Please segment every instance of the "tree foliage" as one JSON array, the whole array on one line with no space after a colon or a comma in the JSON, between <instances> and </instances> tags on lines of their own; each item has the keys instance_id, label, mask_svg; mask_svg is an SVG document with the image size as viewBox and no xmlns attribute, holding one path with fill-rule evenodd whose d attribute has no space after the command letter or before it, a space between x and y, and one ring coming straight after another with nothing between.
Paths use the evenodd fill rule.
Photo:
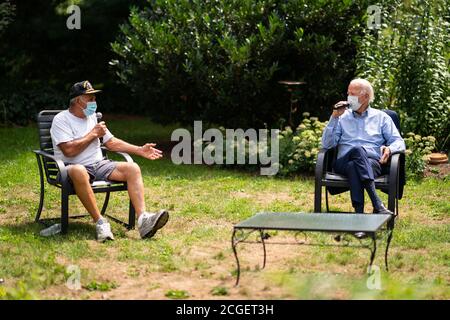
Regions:
<instances>
[{"instance_id":1,"label":"tree foliage","mask_svg":"<svg viewBox=\"0 0 450 320\"><path fill-rule=\"evenodd\" d=\"M5 1L1 3L0 4L0 35L13 20L15 10L15 6L9 1Z\"/></svg>"},{"instance_id":2,"label":"tree foliage","mask_svg":"<svg viewBox=\"0 0 450 320\"><path fill-rule=\"evenodd\" d=\"M24 124L35 118L36 112L44 108L63 108L67 107L69 87L75 82L89 79L95 86L104 88L105 94L99 96L99 103L103 110L120 110L124 102L130 101L129 94L123 86L117 85L108 63L112 56L109 45L119 30L118 25L127 19L130 4L141 4L145 0L92 0L88 1L56 0L36 0L32 1L13 1L1 2L0 7L0 122ZM66 9L73 3L79 5L81 10L81 30L69 30L66 25L66 21L70 14ZM13 21L10 13L12 7L15 7Z\"/></svg>"},{"instance_id":3,"label":"tree foliage","mask_svg":"<svg viewBox=\"0 0 450 320\"><path fill-rule=\"evenodd\" d=\"M159 121L203 119L210 122L233 126L271 125L289 116L289 97L278 80L306 80L306 85L301 88L300 107L296 117L299 123L302 111L311 110L314 114L329 115L329 105L344 95L349 80L353 77L355 67L353 57L356 53L356 36L361 33L361 20L367 6L366 0L354 5L351 1L273 0L155 0L150 2L141 10L136 8L132 10L128 23L121 26L121 34L111 46L118 57L111 61L120 80L132 89L140 103L139 108Z\"/></svg>"},{"instance_id":4,"label":"tree foliage","mask_svg":"<svg viewBox=\"0 0 450 320\"><path fill-rule=\"evenodd\" d=\"M436 0L432 1L424 0L414 0L406 2L397 0L386 0L381 2L382 8L382 29L373 31L367 30L361 42L357 58L358 74L370 80L374 85L376 93L375 106L379 108L390 108L400 112L404 132L411 131L421 135L432 135L436 137L438 148L445 149L449 148L450 122L450 94L449 60L450 56L449 45L450 38L449 34L449 9L447 1Z\"/></svg>"}]
</instances>

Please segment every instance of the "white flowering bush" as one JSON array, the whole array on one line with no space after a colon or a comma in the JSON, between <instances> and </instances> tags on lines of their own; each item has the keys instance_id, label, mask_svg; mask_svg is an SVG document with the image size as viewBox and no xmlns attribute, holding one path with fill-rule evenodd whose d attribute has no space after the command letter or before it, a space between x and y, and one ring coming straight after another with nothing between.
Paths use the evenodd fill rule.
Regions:
<instances>
[{"instance_id":1,"label":"white flowering bush","mask_svg":"<svg viewBox=\"0 0 450 320\"><path fill-rule=\"evenodd\" d=\"M423 176L427 161L427 157L435 148L436 139L432 136L423 137L420 135L410 132L406 136L405 140L406 148L406 171L408 178L419 178L423 177Z\"/></svg>"},{"instance_id":2,"label":"white flowering bush","mask_svg":"<svg viewBox=\"0 0 450 320\"><path fill-rule=\"evenodd\" d=\"M313 172L316 164L317 156L321 147L321 141L322 133L327 123L319 121L317 117L310 117L309 113L306 112L302 114L304 118L298 127L294 131L289 126L280 132L280 166L279 175L288 175L297 172Z\"/></svg>"}]
</instances>

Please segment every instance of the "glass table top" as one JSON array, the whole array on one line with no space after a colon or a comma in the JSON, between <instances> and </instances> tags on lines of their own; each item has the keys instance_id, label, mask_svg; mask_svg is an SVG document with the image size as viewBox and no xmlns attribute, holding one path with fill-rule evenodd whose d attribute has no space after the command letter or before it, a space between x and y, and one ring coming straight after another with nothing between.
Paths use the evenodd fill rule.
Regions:
<instances>
[{"instance_id":1,"label":"glass table top","mask_svg":"<svg viewBox=\"0 0 450 320\"><path fill-rule=\"evenodd\" d=\"M387 214L376 214L336 213L303 213L299 212L279 213L262 212L257 214L246 220L234 225L234 229L262 229L283 230L306 231L355 232L375 232L379 230L383 224L394 216Z\"/></svg>"}]
</instances>

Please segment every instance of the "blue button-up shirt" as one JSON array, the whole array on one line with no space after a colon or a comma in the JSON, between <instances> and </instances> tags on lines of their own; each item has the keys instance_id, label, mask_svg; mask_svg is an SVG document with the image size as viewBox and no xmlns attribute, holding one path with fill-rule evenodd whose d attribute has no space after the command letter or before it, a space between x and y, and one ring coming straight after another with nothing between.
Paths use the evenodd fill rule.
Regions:
<instances>
[{"instance_id":1,"label":"blue button-up shirt","mask_svg":"<svg viewBox=\"0 0 450 320\"><path fill-rule=\"evenodd\" d=\"M391 153L399 152L405 150L405 144L390 116L384 112L370 107L360 115L357 113L348 109L338 118L331 117L322 135L322 147L328 149L338 146L338 158L342 157L354 147L359 146L363 147L366 151L369 158L373 158L379 160L381 156L381 146L389 146Z\"/></svg>"}]
</instances>

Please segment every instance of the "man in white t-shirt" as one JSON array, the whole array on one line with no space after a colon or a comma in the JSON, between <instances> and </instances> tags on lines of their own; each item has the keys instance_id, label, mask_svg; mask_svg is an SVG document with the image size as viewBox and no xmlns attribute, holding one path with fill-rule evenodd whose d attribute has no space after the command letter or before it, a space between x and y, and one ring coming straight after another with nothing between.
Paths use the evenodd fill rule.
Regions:
<instances>
[{"instance_id":1,"label":"man in white t-shirt","mask_svg":"<svg viewBox=\"0 0 450 320\"><path fill-rule=\"evenodd\" d=\"M138 220L138 228L141 238L150 238L167 223L169 216L167 210L162 210L157 213L146 212L144 197L144 187L140 169L136 163L116 162L103 158L100 139L109 150L117 152L124 152L144 157L151 160L162 158L162 151L156 149L154 143L148 143L142 146L133 145L113 136L106 126L104 121L97 124L95 94L101 90L95 90L88 81L82 81L74 84L70 91L70 105L68 109L61 112L55 116L50 131L54 148L54 155L67 165L68 175L79 198L96 223L97 239L102 242L114 239L109 222L100 214L91 185L92 181L126 181L130 199L135 209Z\"/></svg>"}]
</instances>

